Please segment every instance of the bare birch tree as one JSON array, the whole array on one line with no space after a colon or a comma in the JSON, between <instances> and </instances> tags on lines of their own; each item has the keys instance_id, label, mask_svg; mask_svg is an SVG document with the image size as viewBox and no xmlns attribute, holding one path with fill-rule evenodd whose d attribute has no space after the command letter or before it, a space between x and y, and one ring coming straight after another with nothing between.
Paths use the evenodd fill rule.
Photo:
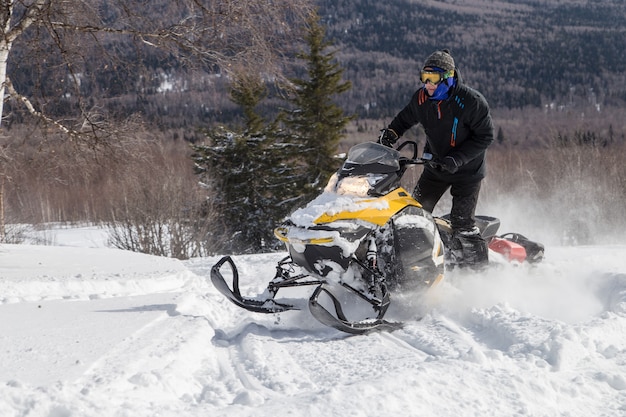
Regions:
<instances>
[{"instance_id":1,"label":"bare birch tree","mask_svg":"<svg viewBox=\"0 0 626 417\"><path fill-rule=\"evenodd\" d=\"M133 134L136 119L129 114L123 121L106 115L97 99L86 95L84 85L106 72L133 66L128 56L120 56L119 44L131 45L131 50L138 51L137 59L141 60L143 52L149 51L186 67L209 71L219 70L223 74L252 71L280 77L279 59L292 44L295 29L312 8L309 0L5 0L0 0L0 151L0 200L4 199L4 184L16 167L9 169L15 159L9 133L3 128L7 102L13 110L20 108L39 121L39 125L57 132L74 143L97 149L123 146L124 140ZM49 103L67 97L67 107L62 116L52 111ZM92 62L95 49L109 63L103 68ZM122 82L139 83L139 75L126 68L126 77ZM21 62L39 64L34 74L22 71ZM0 242L4 231L3 200L0 205ZM13 65L19 67L15 73L8 71Z\"/></svg>"},{"instance_id":2,"label":"bare birch tree","mask_svg":"<svg viewBox=\"0 0 626 417\"><path fill-rule=\"evenodd\" d=\"M10 61L12 48L17 39L31 31L38 31L33 42L40 42L46 35L48 43L55 48L59 64L66 67L75 92L80 92L79 84L86 68L81 68L81 62L75 59L85 41L107 49L105 54L114 55L114 50L105 48L114 38L128 39L168 53L183 64L217 68L224 72L253 70L274 75L281 70L276 61L289 45L295 23L302 20L311 7L308 0L49 0L0 0L0 90L2 98L8 93L8 99L25 107L29 113L54 126L74 138L99 138L98 134L110 133L111 125L90 113L91 109L85 105L79 105L80 112L72 124L55 119L49 115L29 97L16 89L7 73L7 65ZM3 115L3 108L0 103L0 121Z\"/></svg>"}]
</instances>

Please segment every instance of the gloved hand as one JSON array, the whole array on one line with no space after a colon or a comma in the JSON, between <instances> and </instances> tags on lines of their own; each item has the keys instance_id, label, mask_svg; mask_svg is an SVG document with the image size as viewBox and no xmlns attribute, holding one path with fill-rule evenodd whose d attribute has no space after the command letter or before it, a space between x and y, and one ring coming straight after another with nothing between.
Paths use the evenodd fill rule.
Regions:
<instances>
[{"instance_id":1,"label":"gloved hand","mask_svg":"<svg viewBox=\"0 0 626 417\"><path fill-rule=\"evenodd\" d=\"M452 174L456 173L458 170L460 165L457 162L452 156L446 156L440 162L441 168L446 171L447 171Z\"/></svg>"},{"instance_id":2,"label":"gloved hand","mask_svg":"<svg viewBox=\"0 0 626 417\"><path fill-rule=\"evenodd\" d=\"M385 146L389 147L393 147L393 146L398 139L399 138L396 132L392 129L386 128L388 129L382 129L378 141L378 143L382 144Z\"/></svg>"}]
</instances>

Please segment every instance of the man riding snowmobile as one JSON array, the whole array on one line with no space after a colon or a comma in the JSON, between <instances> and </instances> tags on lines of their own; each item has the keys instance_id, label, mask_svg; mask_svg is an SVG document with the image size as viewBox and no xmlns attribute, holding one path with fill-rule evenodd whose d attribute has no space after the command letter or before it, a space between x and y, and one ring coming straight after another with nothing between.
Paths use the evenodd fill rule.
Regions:
<instances>
[{"instance_id":1,"label":"man riding snowmobile","mask_svg":"<svg viewBox=\"0 0 626 417\"><path fill-rule=\"evenodd\" d=\"M395 149L373 142L358 144L351 149L342 167L330 180L324 192L306 206L297 210L280 226L276 228L275 234L286 246L288 255L277 264L276 273L264 292L253 297L241 295L239 281L240 277L231 256L224 256L211 270L211 280L217 289L236 305L254 312L273 313L303 308L296 301L289 299L275 299L279 290L310 286L316 287L309 299L308 307L314 318L327 325L345 332L358 334L376 330L394 330L402 324L386 321L384 317L391 302L390 291L411 291L423 293L443 279L445 258L451 253L443 245L452 243L450 224L446 219L434 219L399 183L409 166L429 162L424 158L417 158L417 143L406 141ZM500 222L492 217L479 217L482 236L500 244L498 250L514 260L522 262L526 257L522 247L507 240L494 237ZM407 146L413 146L413 157L401 156L401 151ZM363 305L369 313L365 317L352 315L354 310L363 311Z\"/></svg>"},{"instance_id":2,"label":"man riding snowmobile","mask_svg":"<svg viewBox=\"0 0 626 417\"><path fill-rule=\"evenodd\" d=\"M487 102L483 96L463 83L453 58L447 49L433 52L425 61L419 78L424 85L417 90L407 105L400 111L387 128L383 129L379 140L383 145L392 146L412 125L421 124L426 134L425 154L433 154L434 161L426 165L412 194L425 210L432 212L442 195L449 189L452 196L452 207L449 219L453 233L456 252L463 256L453 261L462 266L480 267L488 262L487 244L476 225L475 212L481 183L486 173L486 150L494 140L493 127Z\"/></svg>"}]
</instances>

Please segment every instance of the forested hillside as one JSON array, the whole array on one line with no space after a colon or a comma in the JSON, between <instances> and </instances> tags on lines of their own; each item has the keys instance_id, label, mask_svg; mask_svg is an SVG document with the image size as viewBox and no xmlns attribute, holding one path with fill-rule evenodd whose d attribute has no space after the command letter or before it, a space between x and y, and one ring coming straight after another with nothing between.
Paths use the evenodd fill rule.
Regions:
<instances>
[{"instance_id":1,"label":"forested hillside","mask_svg":"<svg viewBox=\"0 0 626 417\"><path fill-rule=\"evenodd\" d=\"M340 98L340 104L348 113L356 113L362 118L380 119L392 116L409 97L417 85L417 72L426 56L435 49L447 47L451 50L467 83L483 92L494 109L507 109L577 106L605 107L625 105L626 98L626 4L621 0L582 1L536 0L510 0L500 1L478 0L419 1L413 0L317 0L328 35L338 50L337 57L345 70L344 77L353 84L352 90ZM83 48L80 52L87 64L85 69L97 74L93 79L82 81L81 89L94 105L112 115L142 114L157 129L185 129L184 138L194 139L194 127L230 122L237 111L226 95L227 80L212 66L190 68L168 54L160 53L142 42L112 42L107 46L127 60L115 62L95 48ZM8 71L18 91L36 97L49 114L59 117L73 111L68 72L53 45L34 32L16 42ZM11 109L6 118L8 124L24 120L19 109ZM159 13L158 9L144 8L142 14ZM266 104L269 110L275 105L270 99Z\"/></svg>"},{"instance_id":2,"label":"forested hillside","mask_svg":"<svg viewBox=\"0 0 626 417\"><path fill-rule=\"evenodd\" d=\"M426 56L434 50L446 47L451 50L467 83L483 92L494 108L517 108L549 104L570 105L580 101L601 105L624 105L626 97L626 4L619 0L594 1L522 0L497 1L479 0L460 1L370 0L321 0L321 12L329 29L328 33L340 48L346 75L355 85L349 102L362 114L387 115L397 109L398 101L406 100L410 90L414 90L419 68Z\"/></svg>"}]
</instances>

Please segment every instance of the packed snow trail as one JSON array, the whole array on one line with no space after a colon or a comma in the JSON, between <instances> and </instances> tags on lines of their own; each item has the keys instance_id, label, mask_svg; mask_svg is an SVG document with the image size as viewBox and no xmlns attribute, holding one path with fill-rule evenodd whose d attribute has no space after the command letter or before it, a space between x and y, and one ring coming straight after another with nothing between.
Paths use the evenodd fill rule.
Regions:
<instances>
[{"instance_id":1,"label":"packed snow trail","mask_svg":"<svg viewBox=\"0 0 626 417\"><path fill-rule=\"evenodd\" d=\"M501 265L481 274L451 272L428 300L421 302L409 295L395 295L390 315L406 323L398 332L351 336L321 325L305 310L266 315L252 313L232 305L207 282L209 269L220 257L179 261L103 248L40 247L4 245L0 249L0 416L90 417L94 416L271 416L275 415L426 416L526 415L531 416L613 416L626 414L626 262L623 258L625 246L547 248L547 260L536 267ZM242 278L242 289L251 294L262 291L274 272L274 265L284 254L235 256Z\"/></svg>"}]
</instances>

